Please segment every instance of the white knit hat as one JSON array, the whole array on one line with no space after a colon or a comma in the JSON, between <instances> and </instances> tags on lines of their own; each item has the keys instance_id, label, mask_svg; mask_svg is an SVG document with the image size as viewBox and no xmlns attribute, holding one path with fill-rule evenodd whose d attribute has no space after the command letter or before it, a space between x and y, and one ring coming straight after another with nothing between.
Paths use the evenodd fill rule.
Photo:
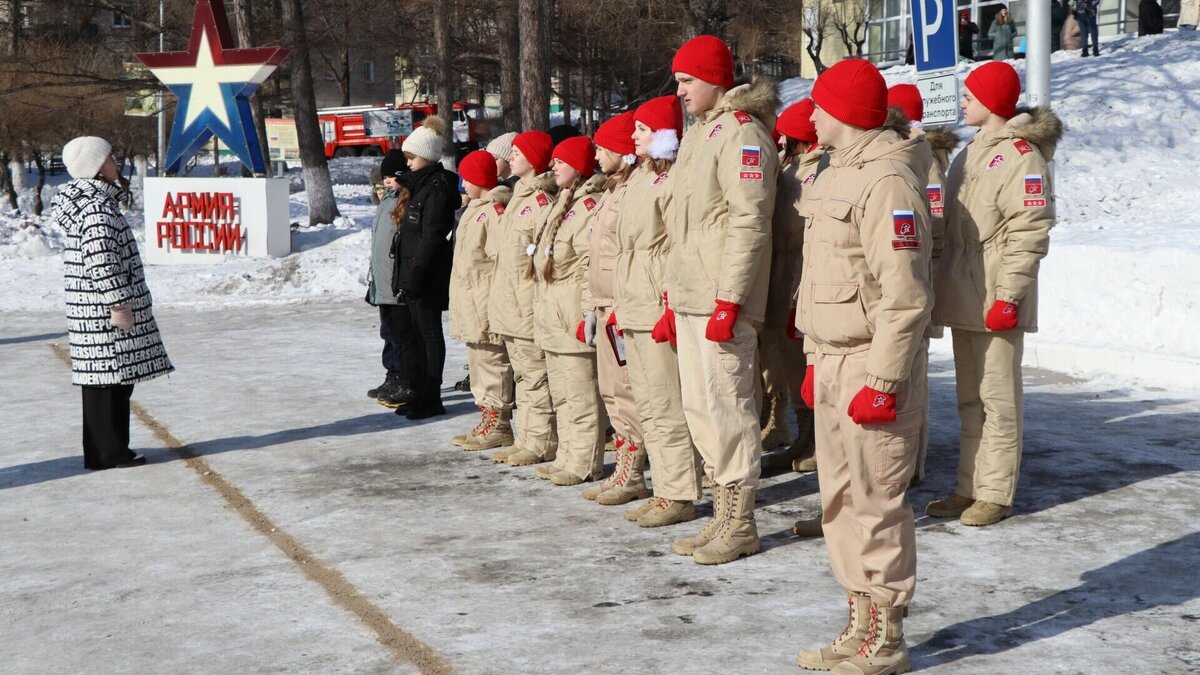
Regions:
<instances>
[{"instance_id":1,"label":"white knit hat","mask_svg":"<svg viewBox=\"0 0 1200 675\"><path fill-rule=\"evenodd\" d=\"M517 132L508 132L497 137L487 144L486 149L494 158L507 161L511 154L513 140L517 137Z\"/></svg>"},{"instance_id":2,"label":"white knit hat","mask_svg":"<svg viewBox=\"0 0 1200 675\"><path fill-rule=\"evenodd\" d=\"M432 162L438 162L442 160L443 143L442 134L445 128L445 122L439 117L431 116L424 119L419 127L412 132L405 140L402 145L402 151L423 158Z\"/></svg>"},{"instance_id":3,"label":"white knit hat","mask_svg":"<svg viewBox=\"0 0 1200 675\"><path fill-rule=\"evenodd\" d=\"M85 136L73 139L64 146L62 153L64 165L71 176L76 179L94 179L112 152L111 145L104 139L92 136Z\"/></svg>"}]
</instances>

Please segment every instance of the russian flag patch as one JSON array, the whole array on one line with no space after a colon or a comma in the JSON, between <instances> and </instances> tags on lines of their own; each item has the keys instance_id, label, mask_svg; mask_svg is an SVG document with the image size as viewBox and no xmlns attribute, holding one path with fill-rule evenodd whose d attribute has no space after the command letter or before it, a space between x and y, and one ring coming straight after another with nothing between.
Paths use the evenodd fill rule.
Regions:
<instances>
[{"instance_id":1,"label":"russian flag patch","mask_svg":"<svg viewBox=\"0 0 1200 675\"><path fill-rule=\"evenodd\" d=\"M895 238L892 243L893 250L906 250L919 249L920 245L914 211L909 210L893 210L893 222Z\"/></svg>"},{"instance_id":2,"label":"russian flag patch","mask_svg":"<svg viewBox=\"0 0 1200 675\"><path fill-rule=\"evenodd\" d=\"M746 167L759 167L761 158L761 150L759 146L751 146L747 145L742 147L742 165Z\"/></svg>"},{"instance_id":3,"label":"russian flag patch","mask_svg":"<svg viewBox=\"0 0 1200 675\"><path fill-rule=\"evenodd\" d=\"M1043 177L1039 174L1033 174L1024 176L1024 194L1028 196L1043 195Z\"/></svg>"}]
</instances>

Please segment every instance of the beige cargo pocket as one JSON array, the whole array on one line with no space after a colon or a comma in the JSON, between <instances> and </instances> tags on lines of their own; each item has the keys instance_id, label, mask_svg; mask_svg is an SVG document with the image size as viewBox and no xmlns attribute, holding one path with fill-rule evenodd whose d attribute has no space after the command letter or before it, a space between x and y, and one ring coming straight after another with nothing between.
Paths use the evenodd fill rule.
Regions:
<instances>
[{"instance_id":1,"label":"beige cargo pocket","mask_svg":"<svg viewBox=\"0 0 1200 675\"><path fill-rule=\"evenodd\" d=\"M714 376L720 380L717 384L717 393L738 399L748 399L754 397L756 371L754 354L757 343L756 334L751 333L744 335L735 335L733 339L722 343L714 343L714 355L718 363Z\"/></svg>"},{"instance_id":2,"label":"beige cargo pocket","mask_svg":"<svg viewBox=\"0 0 1200 675\"><path fill-rule=\"evenodd\" d=\"M898 416L896 422L883 426L874 432L876 436L873 472L876 481L882 485L907 485L915 468L918 452L921 425L924 421L924 410L918 409L909 411Z\"/></svg>"},{"instance_id":3,"label":"beige cargo pocket","mask_svg":"<svg viewBox=\"0 0 1200 675\"><path fill-rule=\"evenodd\" d=\"M836 346L848 346L851 341L870 339L871 335L865 313L859 300L859 286L855 283L813 283L813 324L815 332L823 342Z\"/></svg>"}]
</instances>

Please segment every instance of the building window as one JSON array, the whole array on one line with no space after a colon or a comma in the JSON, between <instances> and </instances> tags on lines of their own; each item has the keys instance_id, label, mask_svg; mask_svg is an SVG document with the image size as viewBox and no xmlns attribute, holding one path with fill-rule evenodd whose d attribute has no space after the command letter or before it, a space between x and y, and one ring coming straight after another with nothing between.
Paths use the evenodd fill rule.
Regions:
<instances>
[{"instance_id":1,"label":"building window","mask_svg":"<svg viewBox=\"0 0 1200 675\"><path fill-rule=\"evenodd\" d=\"M119 12L114 11L112 17L112 27L117 28L131 28L133 24L129 17Z\"/></svg>"},{"instance_id":2,"label":"building window","mask_svg":"<svg viewBox=\"0 0 1200 675\"><path fill-rule=\"evenodd\" d=\"M903 60L911 37L911 22L909 12L909 2L901 0L887 0L874 3L875 17L868 23L868 37L867 48L872 59L877 62L894 62Z\"/></svg>"},{"instance_id":3,"label":"building window","mask_svg":"<svg viewBox=\"0 0 1200 675\"><path fill-rule=\"evenodd\" d=\"M363 63L364 75L364 82L368 84L372 84L376 83L376 78L375 65L373 61L367 61Z\"/></svg>"}]
</instances>

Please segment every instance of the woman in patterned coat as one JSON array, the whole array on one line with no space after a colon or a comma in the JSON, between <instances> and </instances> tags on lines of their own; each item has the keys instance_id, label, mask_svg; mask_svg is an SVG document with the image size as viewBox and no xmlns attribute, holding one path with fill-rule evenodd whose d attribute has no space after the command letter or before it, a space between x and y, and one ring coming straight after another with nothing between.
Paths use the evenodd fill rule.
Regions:
<instances>
[{"instance_id":1,"label":"woman in patterned coat","mask_svg":"<svg viewBox=\"0 0 1200 675\"><path fill-rule=\"evenodd\" d=\"M79 137L63 148L63 160L73 180L63 185L51 202L56 219L65 232L64 272L73 383L82 387L84 467L93 470L142 465L146 460L129 449L129 401L135 384L173 371L152 313L152 299L144 278L143 267L133 232L119 210L119 171L108 142L98 137Z\"/></svg>"}]
</instances>

